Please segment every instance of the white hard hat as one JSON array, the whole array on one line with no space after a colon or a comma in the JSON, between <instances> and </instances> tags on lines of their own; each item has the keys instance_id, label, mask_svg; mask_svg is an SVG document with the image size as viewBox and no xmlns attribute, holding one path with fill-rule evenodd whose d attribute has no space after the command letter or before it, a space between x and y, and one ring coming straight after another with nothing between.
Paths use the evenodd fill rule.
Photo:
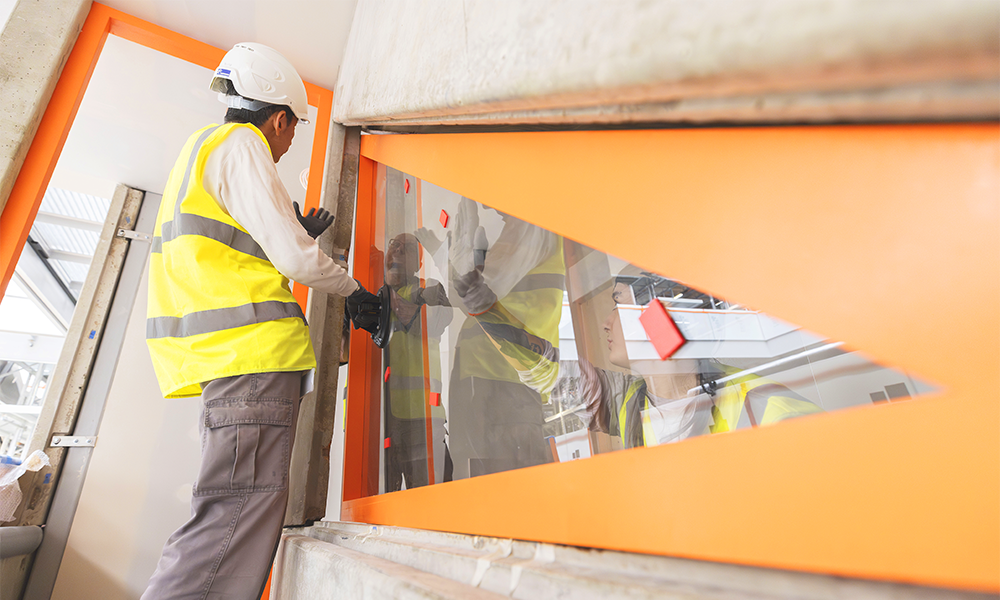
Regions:
<instances>
[{"instance_id":1,"label":"white hard hat","mask_svg":"<svg viewBox=\"0 0 1000 600\"><path fill-rule=\"evenodd\" d=\"M232 107L255 111L269 104L289 106L297 118L304 123L308 123L308 101L304 83L291 63L275 50L262 44L249 42L236 44L223 58L216 70L210 88L220 93L220 100ZM225 80L230 80L239 96L226 96Z\"/></svg>"}]
</instances>

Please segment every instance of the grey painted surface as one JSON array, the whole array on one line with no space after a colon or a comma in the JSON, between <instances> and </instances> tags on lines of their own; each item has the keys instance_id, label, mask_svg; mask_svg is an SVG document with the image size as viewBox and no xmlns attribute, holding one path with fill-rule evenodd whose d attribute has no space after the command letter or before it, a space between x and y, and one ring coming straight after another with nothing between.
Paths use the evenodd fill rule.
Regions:
<instances>
[{"instance_id":1,"label":"grey painted surface","mask_svg":"<svg viewBox=\"0 0 1000 600\"><path fill-rule=\"evenodd\" d=\"M396 592L413 582L414 572L426 574L424 582L441 595L412 597L448 597L453 585L513 598L572 598L576 600L615 598L654 599L664 598L747 599L794 598L804 600L944 599L956 600L993 597L975 593L689 560L494 538L359 524L326 522L310 528L287 531L279 555L272 598L365 598L404 597Z\"/></svg>"},{"instance_id":2,"label":"grey painted surface","mask_svg":"<svg viewBox=\"0 0 1000 600\"><path fill-rule=\"evenodd\" d=\"M123 351L136 297L145 272L150 245L147 241L128 241L124 260L121 265L96 355L87 379L86 388L72 432L73 436L99 437L102 421ZM24 595L24 600L46 600L51 598L80 502L95 448L91 447L68 448L63 459L62 470L46 520L45 537L36 555ZM137 197L142 203L136 216L135 209L127 205L131 218L124 228L144 233L152 233L161 196L129 190L130 197ZM106 495L102 501L104 511L118 513L118 502L109 503ZM101 537L101 532L95 532L95 537Z\"/></svg>"},{"instance_id":3,"label":"grey painted surface","mask_svg":"<svg viewBox=\"0 0 1000 600\"><path fill-rule=\"evenodd\" d=\"M0 527L0 559L3 559L25 555L33 553L42 541L43 535L41 527L35 526L15 527Z\"/></svg>"},{"instance_id":4,"label":"grey painted surface","mask_svg":"<svg viewBox=\"0 0 1000 600\"><path fill-rule=\"evenodd\" d=\"M334 119L344 124L420 124L659 121L892 119L996 116L998 109L997 81L1000 70L1000 4L992 0L945 2L934 0L779 0L771 2L664 0L660 1L534 0L454 0L388 4L375 0L359 1L335 92Z\"/></svg>"},{"instance_id":5,"label":"grey painted surface","mask_svg":"<svg viewBox=\"0 0 1000 600\"><path fill-rule=\"evenodd\" d=\"M91 0L20 0L13 9L0 36L0 98L4 99L0 107L0 212L4 208L11 189L60 75L66 59L74 44L91 5Z\"/></svg>"}]
</instances>

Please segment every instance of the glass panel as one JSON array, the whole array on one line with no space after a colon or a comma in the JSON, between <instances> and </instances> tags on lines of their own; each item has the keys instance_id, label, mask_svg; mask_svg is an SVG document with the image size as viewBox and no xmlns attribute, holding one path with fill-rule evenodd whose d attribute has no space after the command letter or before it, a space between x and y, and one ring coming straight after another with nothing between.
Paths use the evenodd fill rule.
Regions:
<instances>
[{"instance_id":1,"label":"glass panel","mask_svg":"<svg viewBox=\"0 0 1000 600\"><path fill-rule=\"evenodd\" d=\"M383 251L384 279L392 300L391 337L383 353L381 491L392 491L552 462L581 459L603 452L678 442L692 437L773 425L786 420L857 405L903 400L932 389L904 372L878 366L859 353L793 325L636 266L387 167L379 166L377 221L384 236L375 243Z\"/></svg>"}]
</instances>

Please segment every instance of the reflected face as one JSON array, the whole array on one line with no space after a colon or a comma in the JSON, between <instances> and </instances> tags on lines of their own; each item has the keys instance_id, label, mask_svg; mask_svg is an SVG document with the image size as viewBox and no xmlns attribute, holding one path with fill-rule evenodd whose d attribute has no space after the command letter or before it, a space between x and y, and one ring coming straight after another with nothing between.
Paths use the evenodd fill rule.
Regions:
<instances>
[{"instance_id":1,"label":"reflected face","mask_svg":"<svg viewBox=\"0 0 1000 600\"><path fill-rule=\"evenodd\" d=\"M419 244L415 236L406 232L393 238L388 245L385 256L385 282L391 286L401 286L411 280L418 270L420 265Z\"/></svg>"},{"instance_id":2,"label":"reflected face","mask_svg":"<svg viewBox=\"0 0 1000 600\"><path fill-rule=\"evenodd\" d=\"M626 304L634 302L631 288L623 283L616 283L612 293L612 298L615 303L615 307L608 316L602 326L608 345L610 362L615 365L626 368L630 367L621 321L618 313L617 304Z\"/></svg>"}]
</instances>

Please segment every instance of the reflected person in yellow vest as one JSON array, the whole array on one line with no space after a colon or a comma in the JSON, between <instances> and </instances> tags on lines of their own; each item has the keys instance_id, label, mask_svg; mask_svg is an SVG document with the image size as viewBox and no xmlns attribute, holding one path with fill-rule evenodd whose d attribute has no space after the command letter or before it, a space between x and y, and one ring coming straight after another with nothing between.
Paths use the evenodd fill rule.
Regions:
<instances>
[{"instance_id":1,"label":"reflected person in yellow vest","mask_svg":"<svg viewBox=\"0 0 1000 600\"><path fill-rule=\"evenodd\" d=\"M738 374L741 370L724 363L722 359L706 359L633 360L629 358L620 310L635 309L656 299L649 281L668 281L648 273L642 273L642 277L631 277L623 274L616 278L611 296L614 307L601 327L607 340L609 361L614 365L628 370L626 374L605 372L582 360L581 368L591 421L590 429L620 436L625 448L650 446L710 433L721 433L739 428L771 424L790 418L821 412L818 406L783 385L754 374L737 377L720 385L713 383L720 378ZM650 279L639 288L647 295L640 300L633 283ZM706 391L692 395L689 391L697 387Z\"/></svg>"},{"instance_id":2,"label":"reflected person in yellow vest","mask_svg":"<svg viewBox=\"0 0 1000 600\"><path fill-rule=\"evenodd\" d=\"M202 397L203 414L200 420L202 460L191 503L191 518L169 538L142 599L205 598L258 598L266 579L282 526L288 494L288 467L300 400L316 362L303 312L291 294L289 279L323 292L348 297L349 308L373 297L320 249L315 240L334 220L325 210L300 216L274 166L290 147L298 124L308 123L307 90L293 66L278 52L261 44L241 43L225 55L209 86L228 107L223 125L209 125L193 133L182 148L166 183L156 223L149 265L149 299L147 311L147 345L164 398Z\"/></svg>"},{"instance_id":3,"label":"reflected person in yellow vest","mask_svg":"<svg viewBox=\"0 0 1000 600\"><path fill-rule=\"evenodd\" d=\"M545 438L543 408L559 374L559 329L565 285L565 260L560 236L500 212L503 225L489 248L478 217L478 204L463 197L456 217L455 236L451 241L449 270L461 307L468 316L462 326L456 345L450 386L449 445L455 460L455 478L467 477L542 464L553 460Z\"/></svg>"},{"instance_id":4,"label":"reflected person in yellow vest","mask_svg":"<svg viewBox=\"0 0 1000 600\"><path fill-rule=\"evenodd\" d=\"M391 334L383 356L391 374L386 381L385 437L390 441L385 450L385 491L397 491L451 480L451 461L445 441L446 412L442 400L441 337L454 315L443 287L439 282L428 280L422 287L418 274L421 264L421 248L415 235L403 233L389 241L385 256L385 282L391 290ZM427 446L428 430L432 433L432 443ZM433 469L434 482L429 476Z\"/></svg>"}]
</instances>

